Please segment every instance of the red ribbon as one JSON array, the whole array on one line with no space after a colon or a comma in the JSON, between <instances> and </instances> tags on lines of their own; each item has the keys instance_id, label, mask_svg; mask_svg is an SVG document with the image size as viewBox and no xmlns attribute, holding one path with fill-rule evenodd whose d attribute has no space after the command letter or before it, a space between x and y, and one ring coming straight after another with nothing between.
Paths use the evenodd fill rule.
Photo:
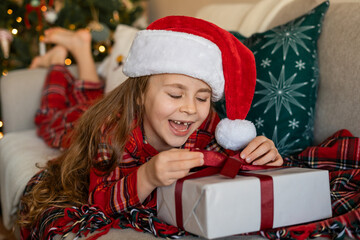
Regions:
<instances>
[{"instance_id":1,"label":"red ribbon","mask_svg":"<svg viewBox=\"0 0 360 240\"><path fill-rule=\"evenodd\" d=\"M260 179L261 199L261 219L260 230L272 228L273 224L274 207L273 196L273 180L271 176L253 173L238 172L241 171L247 171L277 168L277 167L258 165L257 166L249 164L239 157L239 154L229 157L227 157L220 153L207 151L203 151L205 164L207 167L199 171L189 175L177 181L175 187L175 202L176 220L178 228L184 229L183 224L182 197L183 184L185 180L209 176L219 173L224 176L233 178L237 175L256 177Z\"/></svg>"}]
</instances>

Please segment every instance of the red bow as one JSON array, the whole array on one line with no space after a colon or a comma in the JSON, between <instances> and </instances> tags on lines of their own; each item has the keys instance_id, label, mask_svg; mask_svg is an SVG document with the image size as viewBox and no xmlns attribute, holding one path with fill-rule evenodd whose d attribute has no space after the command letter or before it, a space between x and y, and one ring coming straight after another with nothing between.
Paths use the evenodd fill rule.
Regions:
<instances>
[{"instance_id":1,"label":"red bow","mask_svg":"<svg viewBox=\"0 0 360 240\"><path fill-rule=\"evenodd\" d=\"M185 180L209 176L220 173L222 175L228 177L233 178L237 175L257 177L260 179L261 199L261 224L260 229L268 229L273 227L273 211L274 207L273 196L273 181L271 176L253 173L238 172L241 171L247 171L269 169L278 167L259 165L251 165L247 163L238 154L228 157L216 152L205 151L201 151L204 155L204 159L206 168L180 179L176 182L175 191L176 222L179 228L184 229L183 225L182 202L182 195L183 183Z\"/></svg>"}]
</instances>

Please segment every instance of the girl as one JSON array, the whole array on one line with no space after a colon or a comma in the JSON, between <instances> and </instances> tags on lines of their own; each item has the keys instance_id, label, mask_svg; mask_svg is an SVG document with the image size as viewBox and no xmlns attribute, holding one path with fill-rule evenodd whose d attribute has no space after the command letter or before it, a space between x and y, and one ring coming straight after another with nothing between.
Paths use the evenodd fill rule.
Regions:
<instances>
[{"instance_id":1,"label":"girl","mask_svg":"<svg viewBox=\"0 0 360 240\"><path fill-rule=\"evenodd\" d=\"M156 209L156 187L166 186L187 175L192 168L203 166L205 155L195 150L202 149L219 152L225 155L229 152L219 145L217 141L227 148L235 150L245 147L239 154L250 164L282 165L283 161L272 141L264 137L255 137L252 124L243 120L248 112L254 91L255 81L255 69L254 58L250 51L228 32L208 22L190 17L170 16L152 23L148 28L137 35L124 66L124 73L130 78L85 112L77 122L71 138L71 143L61 156L49 162L45 168L30 181L23 197L20 218L23 238L42 239L65 230L65 226L76 219L77 214L85 214L80 210L75 214L70 214L76 209L84 209L88 204L112 219L118 219L132 209ZM211 107L211 101L218 101L225 92L227 103L227 114L232 120L220 120ZM236 132L240 124L241 132Z\"/></svg>"}]
</instances>

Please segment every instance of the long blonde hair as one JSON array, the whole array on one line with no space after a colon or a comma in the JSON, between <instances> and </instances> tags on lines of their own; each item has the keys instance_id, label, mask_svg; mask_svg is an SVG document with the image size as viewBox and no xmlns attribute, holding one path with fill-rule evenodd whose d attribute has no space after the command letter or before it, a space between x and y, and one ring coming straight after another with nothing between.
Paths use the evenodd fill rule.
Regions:
<instances>
[{"instance_id":1,"label":"long blonde hair","mask_svg":"<svg viewBox=\"0 0 360 240\"><path fill-rule=\"evenodd\" d=\"M48 162L44 169L46 171L44 177L33 188L33 189L22 198L22 209L18 222L21 226L30 227L38 221L41 215L48 207L58 207L63 208L73 206L79 206L88 202L89 173L101 139L102 133L101 129L108 127L112 127L112 142L111 149L113 156L110 163L106 168L109 172L118 164L118 160L120 159L129 135L136 125L133 124L136 117L137 124L141 123L144 110L142 104L142 99L146 91L149 77L132 78L128 79L85 112L77 122L71 138L71 144L69 149L64 152L57 158Z\"/></svg>"}]
</instances>

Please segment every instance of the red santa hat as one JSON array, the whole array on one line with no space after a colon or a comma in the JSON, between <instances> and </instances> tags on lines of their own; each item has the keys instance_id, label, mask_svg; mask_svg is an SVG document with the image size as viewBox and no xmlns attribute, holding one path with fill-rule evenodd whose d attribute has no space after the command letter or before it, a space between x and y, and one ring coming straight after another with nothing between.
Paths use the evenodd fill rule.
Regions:
<instances>
[{"instance_id":1,"label":"red santa hat","mask_svg":"<svg viewBox=\"0 0 360 240\"><path fill-rule=\"evenodd\" d=\"M156 74L171 73L184 74L201 80L207 83L212 89L212 101L219 101L225 93L227 118L220 121L216 129L215 135L218 143L227 149L236 150L243 148L256 136L255 126L245 118L250 108L255 89L256 77L255 59L251 51L229 32L209 22L195 18L183 16L168 16L151 23L146 30L139 31L134 41L123 68L124 75L131 77L137 77Z\"/></svg>"}]
</instances>

